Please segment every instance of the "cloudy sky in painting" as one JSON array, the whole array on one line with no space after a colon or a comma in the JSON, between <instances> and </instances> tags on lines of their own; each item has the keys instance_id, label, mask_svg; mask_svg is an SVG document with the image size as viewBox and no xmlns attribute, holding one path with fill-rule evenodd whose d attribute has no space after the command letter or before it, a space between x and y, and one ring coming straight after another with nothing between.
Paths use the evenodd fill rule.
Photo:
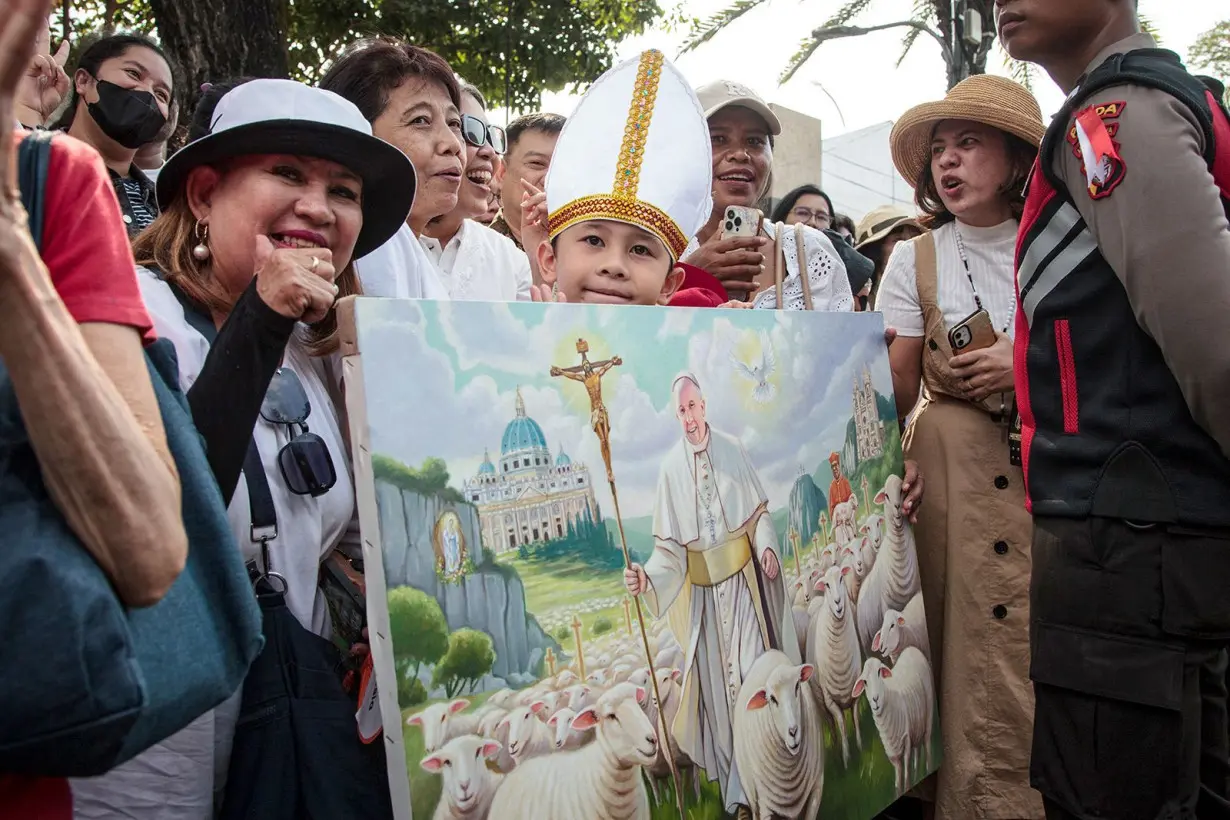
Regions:
<instances>
[{"instance_id":1,"label":"cloudy sky in painting","mask_svg":"<svg viewBox=\"0 0 1230 820\"><path fill-rule=\"evenodd\" d=\"M551 305L524 303L421 302L363 299L357 311L372 451L415 466L431 455L447 461L454 486L476 473L486 451L498 462L502 433L515 414L515 394L520 388L529 415L540 425L554 456L562 450L590 467L602 509L612 510L596 438L589 426L589 403L582 385L549 376L550 367L577 365L576 339L589 341L591 362L619 355L624 361L604 378L604 397L611 419L614 468L625 517L649 516L661 461L683 435L672 404L671 385L679 372L693 372L703 387L711 426L741 438L768 490L772 506L783 505L801 469L811 473L841 446L852 409L852 379L868 366L878 392L892 395L880 315ZM732 362L732 356L750 364L761 361L766 340L774 362L772 399L760 403L752 397L753 384Z\"/></svg>"}]
</instances>

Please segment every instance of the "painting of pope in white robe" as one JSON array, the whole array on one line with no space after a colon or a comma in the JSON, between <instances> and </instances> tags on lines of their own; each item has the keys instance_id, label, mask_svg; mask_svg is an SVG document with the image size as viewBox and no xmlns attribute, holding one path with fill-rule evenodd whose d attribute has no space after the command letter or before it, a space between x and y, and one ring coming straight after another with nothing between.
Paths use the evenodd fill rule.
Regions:
<instances>
[{"instance_id":1,"label":"painting of pope in white robe","mask_svg":"<svg viewBox=\"0 0 1230 820\"><path fill-rule=\"evenodd\" d=\"M682 684L683 698L672 731L681 747L720 787L728 812L747 804L733 753L732 714L744 677L765 649L779 649L800 663L789 602L785 593L775 531L768 508L768 498L740 440L709 427L702 389L695 376L684 373L673 384L674 404L684 435L663 461L659 476L653 519L654 553L644 565L633 564L624 574L629 594L642 595L653 617L664 617L685 653Z\"/></svg>"}]
</instances>

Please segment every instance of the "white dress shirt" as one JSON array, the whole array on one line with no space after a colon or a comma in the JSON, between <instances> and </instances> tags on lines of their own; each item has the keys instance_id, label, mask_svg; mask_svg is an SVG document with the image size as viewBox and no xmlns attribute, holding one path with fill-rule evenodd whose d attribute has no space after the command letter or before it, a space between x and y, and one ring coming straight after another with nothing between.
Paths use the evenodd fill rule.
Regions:
<instances>
[{"instance_id":1,"label":"white dress shirt","mask_svg":"<svg viewBox=\"0 0 1230 820\"><path fill-rule=\"evenodd\" d=\"M441 274L443 284L452 300L482 301L529 301L532 278L528 256L508 238L484 225L468 219L463 221L456 234L444 244L434 237L419 236L420 243Z\"/></svg>"},{"instance_id":2,"label":"white dress shirt","mask_svg":"<svg viewBox=\"0 0 1230 820\"><path fill-rule=\"evenodd\" d=\"M408 225L403 224L397 233L382 246L356 261L356 269L363 288L364 295L381 297L447 300L450 296L442 283L439 270L427 255L414 233Z\"/></svg>"}]
</instances>

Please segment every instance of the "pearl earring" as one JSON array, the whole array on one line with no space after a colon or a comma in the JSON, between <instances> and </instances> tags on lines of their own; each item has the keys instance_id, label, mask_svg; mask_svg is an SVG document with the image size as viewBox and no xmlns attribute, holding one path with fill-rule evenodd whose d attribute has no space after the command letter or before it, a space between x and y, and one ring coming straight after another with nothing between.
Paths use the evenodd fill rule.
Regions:
<instances>
[{"instance_id":1,"label":"pearl earring","mask_svg":"<svg viewBox=\"0 0 1230 820\"><path fill-rule=\"evenodd\" d=\"M192 253L196 260L203 262L209 259L210 255L210 250L207 244L208 240L208 225L199 220L195 224L195 235L199 243L193 248Z\"/></svg>"}]
</instances>

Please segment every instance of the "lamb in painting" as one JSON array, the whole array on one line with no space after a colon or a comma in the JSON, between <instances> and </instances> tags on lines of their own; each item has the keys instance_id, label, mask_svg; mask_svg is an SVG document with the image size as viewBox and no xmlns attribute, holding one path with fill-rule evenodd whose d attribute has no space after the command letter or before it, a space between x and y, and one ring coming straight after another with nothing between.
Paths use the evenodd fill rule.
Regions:
<instances>
[{"instance_id":1,"label":"lamb in painting","mask_svg":"<svg viewBox=\"0 0 1230 820\"><path fill-rule=\"evenodd\" d=\"M577 713L566 707L560 709L547 720L547 725L554 733L554 741L553 748L557 751L563 751L578 748L592 738L592 733L579 731L572 727L572 722Z\"/></svg>"},{"instance_id":2,"label":"lamb in painting","mask_svg":"<svg viewBox=\"0 0 1230 820\"><path fill-rule=\"evenodd\" d=\"M650 820L649 800L641 771L658 757L658 741L653 727L643 709L646 693L644 688L621 684L601 696L597 703L579 712L571 723L577 731L595 731L595 740L583 747L525 761L506 776L495 798L499 805L501 820L577 820L581 818L615 817L630 820Z\"/></svg>"},{"instance_id":3,"label":"lamb in painting","mask_svg":"<svg viewBox=\"0 0 1230 820\"><path fill-rule=\"evenodd\" d=\"M877 632L872 644L872 651L880 653L891 659L895 663L906 647L913 646L919 649L930 663L930 644L927 629L921 593L914 596L904 610L900 611L892 609L886 611L881 629Z\"/></svg>"},{"instance_id":4,"label":"lamb in painting","mask_svg":"<svg viewBox=\"0 0 1230 820\"><path fill-rule=\"evenodd\" d=\"M545 754L553 749L555 739L552 731L536 715L536 711L533 707L523 706L510 711L503 719L497 728L506 726L508 731L508 750L518 765L523 764L527 759ZM539 701L535 703L541 712L543 704Z\"/></svg>"},{"instance_id":5,"label":"lamb in painting","mask_svg":"<svg viewBox=\"0 0 1230 820\"><path fill-rule=\"evenodd\" d=\"M934 688L930 664L916 647L907 647L891 669L876 657L868 658L853 690L854 698L865 695L887 755L894 768L897 794L901 795L924 772L932 769L931 741L934 712ZM926 758L926 769L921 768L924 747Z\"/></svg>"},{"instance_id":6,"label":"lamb in painting","mask_svg":"<svg viewBox=\"0 0 1230 820\"><path fill-rule=\"evenodd\" d=\"M834 506L833 514L834 534L834 541L838 547L843 547L855 538L855 516L856 502L853 496L850 500L844 501Z\"/></svg>"},{"instance_id":7,"label":"lamb in painting","mask_svg":"<svg viewBox=\"0 0 1230 820\"><path fill-rule=\"evenodd\" d=\"M778 818L814 818L820 805L823 786L823 728L820 711L809 681L816 669L810 664L794 665L784 653L771 649L757 659L743 683L733 715L735 757L753 817L759 820Z\"/></svg>"},{"instance_id":8,"label":"lamb in painting","mask_svg":"<svg viewBox=\"0 0 1230 820\"><path fill-rule=\"evenodd\" d=\"M476 732L478 727L478 721L474 715L460 715L470 705L467 699L457 699L450 702L433 704L407 718L407 725L421 728L423 737L425 751L434 753L455 737Z\"/></svg>"},{"instance_id":9,"label":"lamb in painting","mask_svg":"<svg viewBox=\"0 0 1230 820\"><path fill-rule=\"evenodd\" d=\"M883 506L886 523L884 539L875 561L861 588L858 609L858 633L861 646L869 652L875 632L881 628L885 611L891 609L902 610L921 589L913 532L905 518L903 508L902 478L891 474L875 501Z\"/></svg>"},{"instance_id":10,"label":"lamb in painting","mask_svg":"<svg viewBox=\"0 0 1230 820\"><path fill-rule=\"evenodd\" d=\"M810 633L809 650L804 658L819 671L812 679L812 685L838 731L844 764L849 765L850 748L844 713L849 709L858 748L862 749L861 730L855 707L856 699L851 693L861 669L861 654L855 624L855 607L845 581L852 573L851 569L833 567L817 582L816 589L823 597Z\"/></svg>"},{"instance_id":11,"label":"lamb in painting","mask_svg":"<svg viewBox=\"0 0 1230 820\"><path fill-rule=\"evenodd\" d=\"M500 743L472 735L463 735L449 741L438 751L423 758L420 765L426 772L442 775L443 785L441 797L432 820L486 820L490 812L494 795L503 777L487 768L487 760L499 751Z\"/></svg>"}]
</instances>

